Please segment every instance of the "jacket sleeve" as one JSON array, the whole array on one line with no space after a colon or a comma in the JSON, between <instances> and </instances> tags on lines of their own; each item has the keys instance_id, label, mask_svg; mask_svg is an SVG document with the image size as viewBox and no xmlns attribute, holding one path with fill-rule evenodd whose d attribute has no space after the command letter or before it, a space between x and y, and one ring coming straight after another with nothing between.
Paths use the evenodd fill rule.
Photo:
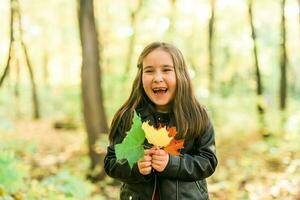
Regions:
<instances>
[{"instance_id":1,"label":"jacket sleeve","mask_svg":"<svg viewBox=\"0 0 300 200\"><path fill-rule=\"evenodd\" d=\"M207 178L213 174L218 163L216 155L215 144L214 130L212 124L209 124L208 128L202 136L200 140L195 140L193 146L194 152L190 154L185 154L178 156L174 156L170 155L168 164L164 171L158 174L163 177L167 178L176 179L182 181L194 181Z\"/></svg>"},{"instance_id":2,"label":"jacket sleeve","mask_svg":"<svg viewBox=\"0 0 300 200\"><path fill-rule=\"evenodd\" d=\"M114 139L114 142L107 147L107 153L104 159L104 168L106 173L111 177L119 180L125 183L137 183L144 182L150 179L151 177L150 175L144 176L140 174L138 168L137 163L134 164L132 168L131 169L128 162L126 159L118 160L116 158L114 145L123 141L118 136L117 139Z\"/></svg>"}]
</instances>

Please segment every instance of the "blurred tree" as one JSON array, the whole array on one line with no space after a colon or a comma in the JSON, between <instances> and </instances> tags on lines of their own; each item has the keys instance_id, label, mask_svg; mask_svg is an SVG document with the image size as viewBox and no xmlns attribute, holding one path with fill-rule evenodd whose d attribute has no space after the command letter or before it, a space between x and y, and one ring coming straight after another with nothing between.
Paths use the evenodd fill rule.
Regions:
<instances>
[{"instance_id":1,"label":"blurred tree","mask_svg":"<svg viewBox=\"0 0 300 200\"><path fill-rule=\"evenodd\" d=\"M298 9L299 19L299 23L300 21L300 0L298 0Z\"/></svg>"},{"instance_id":2,"label":"blurred tree","mask_svg":"<svg viewBox=\"0 0 300 200\"><path fill-rule=\"evenodd\" d=\"M171 2L171 11L169 15L169 26L166 33L167 38L165 38L170 40L173 39L173 35L175 30L175 18L178 13L176 11L176 6L177 0L170 0Z\"/></svg>"},{"instance_id":3,"label":"blurred tree","mask_svg":"<svg viewBox=\"0 0 300 200\"><path fill-rule=\"evenodd\" d=\"M15 11L15 9L13 5L12 0L11 0L10 5L10 12L11 10L10 18L10 39L8 52L8 56L5 68L3 73L0 79L0 86L1 88L3 81L4 83L4 80L7 75L9 70L10 62L12 55L12 47L15 40L15 38L13 32L13 21L14 23L13 19L15 18L13 18Z\"/></svg>"},{"instance_id":4,"label":"blurred tree","mask_svg":"<svg viewBox=\"0 0 300 200\"><path fill-rule=\"evenodd\" d=\"M103 168L103 164L104 154L96 151L95 144L99 138L100 134L107 133L108 129L106 117L103 102L103 97L101 85L101 72L99 64L100 60L99 51L99 45L95 22L93 0L79 0L79 22L80 36L82 48L82 67L81 76L82 80L81 84L82 90L83 110L84 118L88 136L89 155L91 160L91 166L90 164L91 173L87 176L93 181L98 180L103 178L105 174Z\"/></svg>"},{"instance_id":5,"label":"blurred tree","mask_svg":"<svg viewBox=\"0 0 300 200\"><path fill-rule=\"evenodd\" d=\"M256 78L256 92L258 97L257 108L259 113L262 114L264 113L263 101L262 99L263 91L263 87L261 77L260 69L259 65L257 49L256 32L254 27L253 16L252 8L253 6L252 0L248 0L248 10L249 18L251 29L251 34L253 42L253 52Z\"/></svg>"},{"instance_id":6,"label":"blurred tree","mask_svg":"<svg viewBox=\"0 0 300 200\"><path fill-rule=\"evenodd\" d=\"M280 87L279 91L280 101L280 110L285 110L286 106L287 94L287 75L286 71L287 71L286 67L287 63L286 41L286 37L285 16L285 0L282 0L281 3L281 23L280 27L281 31L280 50Z\"/></svg>"},{"instance_id":7,"label":"blurred tree","mask_svg":"<svg viewBox=\"0 0 300 200\"><path fill-rule=\"evenodd\" d=\"M47 88L49 85L49 77L48 62L49 62L48 51L45 49L43 56L43 78L44 84Z\"/></svg>"},{"instance_id":8,"label":"blurred tree","mask_svg":"<svg viewBox=\"0 0 300 200\"><path fill-rule=\"evenodd\" d=\"M15 62L16 72L16 82L14 88L14 92L16 107L15 105L16 113L17 118L20 118L20 112L21 114L20 109L20 65L19 60L15 60L16 64Z\"/></svg>"},{"instance_id":9,"label":"blurred tree","mask_svg":"<svg viewBox=\"0 0 300 200\"><path fill-rule=\"evenodd\" d=\"M211 10L211 15L209 21L209 26L208 31L209 29L208 42L208 53L209 71L209 89L211 93L213 92L214 88L214 61L213 44L214 33L215 15L215 8L216 0L210 0Z\"/></svg>"},{"instance_id":10,"label":"blurred tree","mask_svg":"<svg viewBox=\"0 0 300 200\"><path fill-rule=\"evenodd\" d=\"M125 69L124 76L125 80L127 79L127 75L131 74L130 73L130 69L132 68L131 63L132 65L132 55L133 55L136 38L136 36L137 16L141 9L143 5L143 0L137 0L137 6L131 10L130 15L130 25L132 32L132 33L129 38L128 50L127 53Z\"/></svg>"},{"instance_id":11,"label":"blurred tree","mask_svg":"<svg viewBox=\"0 0 300 200\"><path fill-rule=\"evenodd\" d=\"M300 0L298 0L298 14L299 14L299 30L300 30ZM300 32L300 31L299 32Z\"/></svg>"},{"instance_id":12,"label":"blurred tree","mask_svg":"<svg viewBox=\"0 0 300 200\"><path fill-rule=\"evenodd\" d=\"M39 104L38 100L36 87L34 74L31 62L30 63L28 52L25 44L23 40L23 34L21 16L18 0L11 0L10 3L11 8L10 27L10 42L9 47L8 58L4 72L0 79L0 88L8 72L12 57L18 54L12 52L17 52L18 43L24 51L25 61L28 68L30 81L32 90L32 97L33 113L33 117L34 119L38 119L40 117ZM19 76L18 73L19 73L19 69L17 69L17 76ZM16 30L13 28L15 27L19 28ZM17 77L17 81L19 80Z\"/></svg>"}]
</instances>

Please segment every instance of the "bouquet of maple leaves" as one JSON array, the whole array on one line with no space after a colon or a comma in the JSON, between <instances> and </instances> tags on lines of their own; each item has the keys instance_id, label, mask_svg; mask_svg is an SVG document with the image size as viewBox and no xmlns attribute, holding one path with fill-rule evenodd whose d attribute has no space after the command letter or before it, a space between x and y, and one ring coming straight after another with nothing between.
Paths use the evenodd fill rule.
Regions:
<instances>
[{"instance_id":1,"label":"bouquet of maple leaves","mask_svg":"<svg viewBox=\"0 0 300 200\"><path fill-rule=\"evenodd\" d=\"M183 147L184 143L184 139L178 140L175 139L176 131L176 127L163 127L155 128L147 122L142 123L141 120L135 112L133 119L133 123L131 128L128 132L122 143L115 145L115 152L117 160L127 159L130 166L132 169L133 164L137 162L141 158L143 157L144 153L144 140L147 139L149 143L154 145L156 147L163 149L171 155L179 155L181 154L177 151Z\"/></svg>"}]
</instances>

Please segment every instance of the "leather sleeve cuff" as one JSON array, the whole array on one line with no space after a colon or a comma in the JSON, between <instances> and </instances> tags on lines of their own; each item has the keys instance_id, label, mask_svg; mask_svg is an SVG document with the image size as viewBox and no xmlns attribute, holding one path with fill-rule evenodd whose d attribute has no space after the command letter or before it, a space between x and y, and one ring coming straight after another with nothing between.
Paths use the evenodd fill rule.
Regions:
<instances>
[{"instance_id":1,"label":"leather sleeve cuff","mask_svg":"<svg viewBox=\"0 0 300 200\"><path fill-rule=\"evenodd\" d=\"M131 172L134 178L135 176L136 178L136 179L142 182L147 182L151 180L152 178L152 173L148 175L143 175L139 172L138 168L137 163L135 163L132 168L132 172Z\"/></svg>"},{"instance_id":2,"label":"leather sleeve cuff","mask_svg":"<svg viewBox=\"0 0 300 200\"><path fill-rule=\"evenodd\" d=\"M167 165L164 171L160 172L157 172L158 175L163 177L172 178L177 178L178 176L179 169L181 160L180 156L175 156L169 155L169 160Z\"/></svg>"}]
</instances>

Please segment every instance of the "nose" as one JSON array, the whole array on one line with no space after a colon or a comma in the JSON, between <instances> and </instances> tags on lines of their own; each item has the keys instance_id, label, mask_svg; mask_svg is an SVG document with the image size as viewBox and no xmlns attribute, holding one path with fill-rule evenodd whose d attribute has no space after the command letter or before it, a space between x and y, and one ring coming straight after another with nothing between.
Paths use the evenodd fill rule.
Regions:
<instances>
[{"instance_id":1,"label":"nose","mask_svg":"<svg viewBox=\"0 0 300 200\"><path fill-rule=\"evenodd\" d=\"M159 72L155 74L153 80L154 83L158 83L163 81L163 77L161 73L159 73Z\"/></svg>"}]
</instances>

